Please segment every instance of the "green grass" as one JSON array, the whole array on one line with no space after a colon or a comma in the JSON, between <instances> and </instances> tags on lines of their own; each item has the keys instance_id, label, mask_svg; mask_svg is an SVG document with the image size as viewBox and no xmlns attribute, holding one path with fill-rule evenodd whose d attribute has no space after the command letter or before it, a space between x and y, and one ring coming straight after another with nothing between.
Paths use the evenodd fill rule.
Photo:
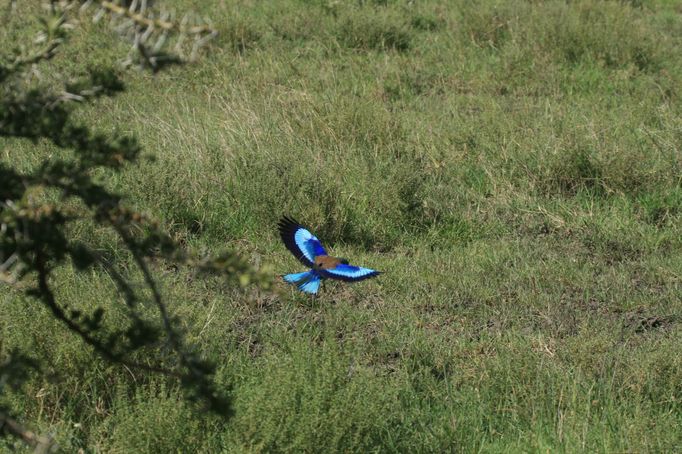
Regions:
<instances>
[{"instance_id":1,"label":"green grass","mask_svg":"<svg viewBox=\"0 0 682 454\"><path fill-rule=\"evenodd\" d=\"M386 272L377 279L352 286L327 282L319 298L312 299L280 284L273 293L234 290L215 280L195 280L187 270L155 269L173 313L184 319L188 333L220 367L217 379L234 396L235 416L227 422L190 411L173 381L117 368L95 359L37 303L0 289L0 352L18 345L32 350L49 364L50 376L31 379L24 393L2 396L40 432L53 433L66 452L83 449L104 452L316 452L473 452L674 452L682 448L682 9L675 1L481 2L329 1L235 2L173 0L165 4L210 15L222 32L199 65L152 74L130 72L127 93L81 109L83 120L97 119L100 130L134 133L154 159L115 175L101 174L102 182L126 195L131 204L161 220L174 236L197 250L235 249L257 264L271 264L279 274L301 269L279 241L275 222L285 213L307 223L335 254ZM115 324L121 301L105 274L60 271L57 297L73 307L107 303L107 323ZM74 32L68 54L50 64L67 74L80 74L87 66L75 57L87 52L97 64L111 64L126 51L96 24ZM28 168L53 151L40 144L0 142L2 159ZM116 252L118 245L105 238L101 246ZM17 23L31 17L19 7ZM87 238L97 234L85 228L77 233ZM8 40L16 30L0 32Z\"/></svg>"}]
</instances>

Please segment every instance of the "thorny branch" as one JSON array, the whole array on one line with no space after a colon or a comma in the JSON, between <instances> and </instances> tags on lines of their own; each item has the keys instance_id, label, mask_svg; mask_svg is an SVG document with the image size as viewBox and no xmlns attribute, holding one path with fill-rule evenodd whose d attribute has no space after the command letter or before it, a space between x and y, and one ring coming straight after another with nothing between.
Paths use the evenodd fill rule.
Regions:
<instances>
[{"instance_id":1,"label":"thorny branch","mask_svg":"<svg viewBox=\"0 0 682 454\"><path fill-rule=\"evenodd\" d=\"M211 25L209 20L189 13L176 20L173 12L166 10L158 10L152 7L152 3L145 0L133 0L129 2L103 0L70 1L68 4L80 4L79 10L83 12L95 7L94 20L99 21L105 16L109 18L110 25L133 44L125 64L133 64L138 59L138 63L155 71L164 65L196 60L199 52L206 44L217 36L217 30ZM171 50L171 41L175 42Z\"/></svg>"},{"instance_id":2,"label":"thorny branch","mask_svg":"<svg viewBox=\"0 0 682 454\"><path fill-rule=\"evenodd\" d=\"M56 151L33 170L20 171L0 161L0 282L42 303L56 320L79 338L103 359L127 368L162 374L177 379L193 401L203 401L210 410L226 416L230 414L230 401L215 389L211 378L216 366L205 361L188 345L167 308L147 261L158 257L187 266L199 272L213 273L243 285L252 282L268 286L269 274L255 270L245 261L231 252L217 257L202 258L183 250L182 246L163 233L157 224L123 205L121 197L92 179L93 170L99 168L118 171L139 157L140 149L135 138L100 135L70 119L74 101L86 101L97 96L110 96L124 89L114 69L89 70L89 79L73 84L65 84L63 93L42 86L32 87L27 73L37 71L38 65L55 57L66 42L66 32L79 24L73 13L92 15L93 20L107 19L111 27L132 44L127 62L158 71L165 65L194 60L200 51L217 33L208 20L189 14L176 21L175 14L157 8L148 0L115 1L101 0L50 0L48 12L39 18L44 30L31 45L22 47L10 57L0 56L0 137L46 143ZM121 329L110 329L101 324L104 310L98 307L90 317L57 302L51 281L56 275L55 271L68 259L78 272L98 266L111 277L127 306L129 323ZM157 324L144 320L137 309L138 294L126 276L118 271L116 261L100 256L91 245L72 240L69 225L75 221L84 222L115 230L140 273L159 314ZM132 355L138 348L156 344L160 335L165 335L176 357L175 363L166 367L131 361ZM49 438L37 436L10 418L5 408L0 407L0 433L12 434L45 453L54 445ZM57 197L48 202L44 195L47 190ZM27 378L9 370L20 383ZM71 158L65 158L63 150L72 150ZM17 2L11 0L9 10L17 8Z\"/></svg>"},{"instance_id":3,"label":"thorny branch","mask_svg":"<svg viewBox=\"0 0 682 454\"><path fill-rule=\"evenodd\" d=\"M62 309L56 302L54 295L48 283L49 275L49 271L46 264L46 259L39 253L36 258L36 269L38 273L38 289L40 297L53 314L55 318L67 326L67 328L79 336L85 343L89 345L103 357L109 361L123 365L130 368L139 369L171 376L182 379L182 375L176 371L160 367L152 366L127 360L122 356L113 352L104 344L94 337L79 324L73 321Z\"/></svg>"},{"instance_id":4,"label":"thorny branch","mask_svg":"<svg viewBox=\"0 0 682 454\"><path fill-rule=\"evenodd\" d=\"M198 34L207 33L212 34L217 32L210 25L199 25L189 26L184 22L175 22L164 19L165 15L158 19L150 18L145 16L146 7L145 2L142 2L139 10L135 7L137 2L133 2L128 8L122 6L112 1L101 1L100 4L103 8L113 13L124 16L134 21L139 25L153 28L157 27L164 30L177 30L183 33L194 34Z\"/></svg>"}]
</instances>

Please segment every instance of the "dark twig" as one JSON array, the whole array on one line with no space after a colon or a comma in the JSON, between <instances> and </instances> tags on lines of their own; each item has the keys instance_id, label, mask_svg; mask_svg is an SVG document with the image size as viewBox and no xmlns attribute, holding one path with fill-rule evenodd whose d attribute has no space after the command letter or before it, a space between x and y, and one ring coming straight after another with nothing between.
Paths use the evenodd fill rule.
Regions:
<instances>
[{"instance_id":1,"label":"dark twig","mask_svg":"<svg viewBox=\"0 0 682 454\"><path fill-rule=\"evenodd\" d=\"M36 270L38 273L38 289L42 300L51 311L54 317L66 325L68 329L77 334L82 340L96 351L107 360L132 368L158 373L179 378L183 376L176 371L168 369L130 361L113 352L106 346L92 336L78 324L66 315L56 302L54 295L48 283L49 273L44 258L41 253L38 253L36 259Z\"/></svg>"},{"instance_id":2,"label":"dark twig","mask_svg":"<svg viewBox=\"0 0 682 454\"><path fill-rule=\"evenodd\" d=\"M33 452L42 454L56 451L58 447L55 441L50 437L43 436L36 434L5 414L0 411L0 433L5 432L9 433L19 438L36 450Z\"/></svg>"}]
</instances>

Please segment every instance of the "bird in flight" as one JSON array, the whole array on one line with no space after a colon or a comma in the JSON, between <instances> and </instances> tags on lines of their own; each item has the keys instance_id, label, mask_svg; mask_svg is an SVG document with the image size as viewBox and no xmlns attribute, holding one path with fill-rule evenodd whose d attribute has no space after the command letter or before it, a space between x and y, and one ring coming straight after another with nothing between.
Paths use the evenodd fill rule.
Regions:
<instances>
[{"instance_id":1,"label":"bird in flight","mask_svg":"<svg viewBox=\"0 0 682 454\"><path fill-rule=\"evenodd\" d=\"M346 259L338 258L328 255L320 240L307 229L294 220L285 216L279 222L278 227L281 238L288 250L303 264L311 270L303 272L283 275L283 279L287 282L296 285L301 291L315 295L319 289L321 280L328 278L350 282L355 282L377 276L381 273L371 269L350 265Z\"/></svg>"}]
</instances>

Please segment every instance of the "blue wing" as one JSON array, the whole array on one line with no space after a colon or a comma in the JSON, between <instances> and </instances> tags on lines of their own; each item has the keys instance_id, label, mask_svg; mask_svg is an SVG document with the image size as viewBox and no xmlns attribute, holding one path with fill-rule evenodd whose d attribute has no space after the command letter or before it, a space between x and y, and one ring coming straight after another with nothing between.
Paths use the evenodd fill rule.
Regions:
<instances>
[{"instance_id":1,"label":"blue wing","mask_svg":"<svg viewBox=\"0 0 682 454\"><path fill-rule=\"evenodd\" d=\"M316 294L319 289L321 281L319 277L315 276L315 277L304 283L298 286L299 289L304 292L312 294Z\"/></svg>"},{"instance_id":2,"label":"blue wing","mask_svg":"<svg viewBox=\"0 0 682 454\"><path fill-rule=\"evenodd\" d=\"M319 289L321 280L319 276L313 271L309 271L305 272L289 274L282 276L285 281L295 285L302 291L308 293L315 294Z\"/></svg>"},{"instance_id":3,"label":"blue wing","mask_svg":"<svg viewBox=\"0 0 682 454\"><path fill-rule=\"evenodd\" d=\"M287 274L282 276L282 277L286 282L294 284L298 284L299 282L311 277L312 277L312 272L310 271L306 271L306 272Z\"/></svg>"},{"instance_id":4,"label":"blue wing","mask_svg":"<svg viewBox=\"0 0 682 454\"><path fill-rule=\"evenodd\" d=\"M374 277L380 274L380 272L371 269L360 267L344 264L340 264L335 267L336 268L319 270L318 272L324 277L351 282L355 282Z\"/></svg>"},{"instance_id":5,"label":"blue wing","mask_svg":"<svg viewBox=\"0 0 682 454\"><path fill-rule=\"evenodd\" d=\"M288 250L302 263L306 266L312 268L315 257L319 255L328 255L318 238L296 221L287 217L283 217L280 221L278 226L281 238Z\"/></svg>"}]
</instances>

